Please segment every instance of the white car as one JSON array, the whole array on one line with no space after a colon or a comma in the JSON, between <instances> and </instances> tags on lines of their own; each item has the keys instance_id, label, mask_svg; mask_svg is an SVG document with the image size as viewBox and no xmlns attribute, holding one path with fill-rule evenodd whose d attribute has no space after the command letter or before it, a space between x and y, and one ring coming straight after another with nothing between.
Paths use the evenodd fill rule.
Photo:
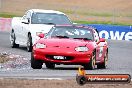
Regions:
<instances>
[{"instance_id":1,"label":"white car","mask_svg":"<svg viewBox=\"0 0 132 88\"><path fill-rule=\"evenodd\" d=\"M27 47L27 51L32 51L32 46L39 37L36 35L39 35L41 33L48 33L51 28L55 25L71 25L72 23L66 15L66 14L63 13L59 11L50 10L34 9L30 9L32 10L28 10L23 17L13 17L12 22L11 24L12 28L10 35L10 41L12 48L19 47L19 45L23 45Z\"/></svg>"}]
</instances>

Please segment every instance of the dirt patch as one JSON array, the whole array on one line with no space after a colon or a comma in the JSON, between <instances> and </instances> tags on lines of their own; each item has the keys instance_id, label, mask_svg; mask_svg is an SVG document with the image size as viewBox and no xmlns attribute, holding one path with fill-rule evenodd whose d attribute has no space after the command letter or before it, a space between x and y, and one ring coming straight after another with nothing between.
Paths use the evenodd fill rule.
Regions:
<instances>
[{"instance_id":1,"label":"dirt patch","mask_svg":"<svg viewBox=\"0 0 132 88\"><path fill-rule=\"evenodd\" d=\"M0 69L8 69L9 70L10 69L17 68L21 69L19 68L25 68L29 67L30 63L30 61L26 58L23 57L19 55L10 54L4 53L0 53Z\"/></svg>"},{"instance_id":2,"label":"dirt patch","mask_svg":"<svg viewBox=\"0 0 132 88\"><path fill-rule=\"evenodd\" d=\"M131 24L132 22L132 1L130 0L33 0L35 1L29 0L2 0L0 10L2 12L18 14L22 15L29 9L37 8L40 9L49 9L58 10L64 12L73 20L77 20L94 21L104 21L116 23L118 22L121 23L126 23ZM90 17L93 16L95 17Z\"/></svg>"},{"instance_id":3,"label":"dirt patch","mask_svg":"<svg viewBox=\"0 0 132 88\"><path fill-rule=\"evenodd\" d=\"M0 79L0 88L83 88L81 87L86 88L132 88L132 82L128 84L86 84L82 86L79 85L75 82L77 81L73 79L61 80L35 80L19 79Z\"/></svg>"},{"instance_id":4,"label":"dirt patch","mask_svg":"<svg viewBox=\"0 0 132 88\"><path fill-rule=\"evenodd\" d=\"M126 14L126 12L128 13L132 13L131 11L132 7L132 3L131 0L103 0L97 1L99 0L82 0L84 1L80 0L43 0L45 1L41 0L34 0L36 1L28 0L29 1L25 0L3 0L1 1L2 7L1 5L2 11L9 12L20 12L24 11L28 9L35 8L49 9L62 10L60 9L75 11L89 12L89 10L97 12L113 12L113 10L117 10L122 13ZM123 12L121 11L125 11L125 13Z\"/></svg>"},{"instance_id":5,"label":"dirt patch","mask_svg":"<svg viewBox=\"0 0 132 88\"><path fill-rule=\"evenodd\" d=\"M8 54L6 53L0 53L0 63L4 63L9 61L10 59Z\"/></svg>"}]
</instances>

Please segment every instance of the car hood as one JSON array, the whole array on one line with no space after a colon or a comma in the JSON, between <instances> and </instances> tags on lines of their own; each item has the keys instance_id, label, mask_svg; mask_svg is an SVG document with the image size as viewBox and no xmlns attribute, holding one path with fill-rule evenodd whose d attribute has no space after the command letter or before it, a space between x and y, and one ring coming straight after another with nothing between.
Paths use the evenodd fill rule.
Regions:
<instances>
[{"instance_id":1,"label":"car hood","mask_svg":"<svg viewBox=\"0 0 132 88\"><path fill-rule=\"evenodd\" d=\"M30 24L29 27L30 32L33 32L31 33L36 34L36 32L48 33L50 30L54 25L50 25L42 24Z\"/></svg>"},{"instance_id":2,"label":"car hood","mask_svg":"<svg viewBox=\"0 0 132 88\"><path fill-rule=\"evenodd\" d=\"M90 41L86 41L77 39L62 39L52 38L50 39L44 39L40 40L40 43L44 43L47 47L70 47L68 48L73 47L74 48L80 46L86 46L89 42Z\"/></svg>"}]
</instances>

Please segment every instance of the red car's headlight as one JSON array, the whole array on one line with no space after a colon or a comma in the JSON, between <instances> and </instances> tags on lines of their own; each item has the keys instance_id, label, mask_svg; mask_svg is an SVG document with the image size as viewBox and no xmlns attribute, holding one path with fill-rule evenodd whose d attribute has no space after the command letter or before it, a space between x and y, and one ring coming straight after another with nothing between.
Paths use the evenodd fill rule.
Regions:
<instances>
[{"instance_id":1,"label":"red car's headlight","mask_svg":"<svg viewBox=\"0 0 132 88\"><path fill-rule=\"evenodd\" d=\"M76 47L75 50L76 51L81 52L85 52L89 50L87 47L83 46L78 46L80 47Z\"/></svg>"},{"instance_id":2,"label":"red car's headlight","mask_svg":"<svg viewBox=\"0 0 132 88\"><path fill-rule=\"evenodd\" d=\"M37 43L36 46L36 48L46 48L46 45L45 44Z\"/></svg>"}]
</instances>

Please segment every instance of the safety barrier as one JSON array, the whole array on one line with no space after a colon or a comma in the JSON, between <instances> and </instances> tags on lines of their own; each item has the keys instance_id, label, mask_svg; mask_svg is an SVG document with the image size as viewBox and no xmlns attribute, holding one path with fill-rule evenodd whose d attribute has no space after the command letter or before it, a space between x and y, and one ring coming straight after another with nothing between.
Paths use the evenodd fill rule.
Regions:
<instances>
[{"instance_id":1,"label":"safety barrier","mask_svg":"<svg viewBox=\"0 0 132 88\"><path fill-rule=\"evenodd\" d=\"M10 31L11 29L11 18L0 18L0 31Z\"/></svg>"},{"instance_id":2,"label":"safety barrier","mask_svg":"<svg viewBox=\"0 0 132 88\"><path fill-rule=\"evenodd\" d=\"M112 25L98 24L82 24L85 26L92 26L96 28L99 32L99 36L102 38L116 40L125 40L132 41L132 26L124 26ZM10 31L11 29L11 18L0 18L0 31Z\"/></svg>"}]
</instances>

